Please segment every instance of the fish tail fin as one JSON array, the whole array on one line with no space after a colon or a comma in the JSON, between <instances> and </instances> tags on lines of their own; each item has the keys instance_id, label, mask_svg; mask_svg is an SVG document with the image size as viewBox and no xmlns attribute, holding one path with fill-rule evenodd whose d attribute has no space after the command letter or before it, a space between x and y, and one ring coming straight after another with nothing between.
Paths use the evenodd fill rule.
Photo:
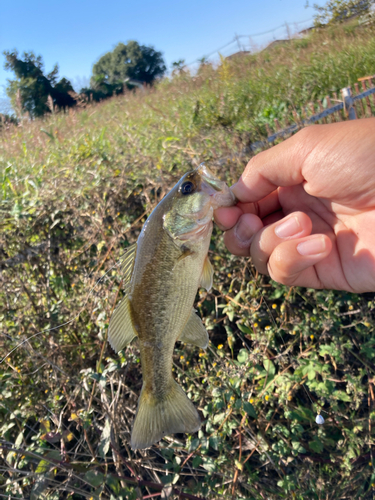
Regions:
<instances>
[{"instance_id":1,"label":"fish tail fin","mask_svg":"<svg viewBox=\"0 0 375 500\"><path fill-rule=\"evenodd\" d=\"M147 448L165 436L174 433L181 433L185 432L192 433L199 430L201 423L197 410L181 388L173 379L170 390L161 400L157 398L143 387L140 397L131 437L131 445L132 449L142 449Z\"/></svg>"}]
</instances>

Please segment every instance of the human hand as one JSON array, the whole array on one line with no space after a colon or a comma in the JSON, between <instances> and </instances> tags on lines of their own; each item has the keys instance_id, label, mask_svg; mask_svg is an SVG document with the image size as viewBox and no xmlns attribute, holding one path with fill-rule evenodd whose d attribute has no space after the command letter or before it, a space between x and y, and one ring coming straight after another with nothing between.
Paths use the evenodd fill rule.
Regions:
<instances>
[{"instance_id":1,"label":"human hand","mask_svg":"<svg viewBox=\"0 0 375 500\"><path fill-rule=\"evenodd\" d=\"M375 291L375 117L326 125L316 125L305 128L289 139L270 149L260 153L251 159L238 182L231 188L239 201L237 206L215 210L215 219L221 229L226 231L224 238L227 248L235 255L250 256L258 271L283 284L317 288L325 288L360 292Z\"/></svg>"}]
</instances>

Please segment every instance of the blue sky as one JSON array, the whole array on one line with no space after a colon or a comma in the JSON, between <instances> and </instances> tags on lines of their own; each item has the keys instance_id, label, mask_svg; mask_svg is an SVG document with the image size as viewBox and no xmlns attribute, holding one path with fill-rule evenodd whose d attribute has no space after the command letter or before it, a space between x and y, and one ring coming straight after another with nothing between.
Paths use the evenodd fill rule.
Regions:
<instances>
[{"instance_id":1,"label":"blue sky","mask_svg":"<svg viewBox=\"0 0 375 500\"><path fill-rule=\"evenodd\" d=\"M1 2L0 10L0 97L3 96L7 78L12 78L13 74L4 70L4 60L3 51L17 48L19 52L31 51L43 57L46 72L50 72L56 62L59 66L59 76L68 78L77 87L91 76L92 66L101 55L110 50L120 41L124 42L133 39L144 45L150 45L162 52L169 69L173 61L184 59L189 63L210 53L229 42L237 35L252 35L273 29L287 22L292 32L309 26L313 22L304 22L295 27L294 23L312 19L314 14L313 8L305 8L306 0L269 0L265 1L243 0L192 0L188 2L179 0L144 0L140 2L124 0L111 0L106 2L102 0L67 0L63 2L54 0L8 0ZM286 37L286 29L284 25L272 33L252 37L252 44L260 46L271 40ZM239 50L234 43L222 50L224 56ZM247 48L250 42L247 37L239 39Z\"/></svg>"}]
</instances>

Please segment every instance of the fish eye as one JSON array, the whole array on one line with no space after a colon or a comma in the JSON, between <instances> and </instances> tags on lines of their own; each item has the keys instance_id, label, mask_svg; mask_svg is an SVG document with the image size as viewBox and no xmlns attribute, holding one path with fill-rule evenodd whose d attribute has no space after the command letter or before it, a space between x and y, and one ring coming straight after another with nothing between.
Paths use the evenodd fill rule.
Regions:
<instances>
[{"instance_id":1,"label":"fish eye","mask_svg":"<svg viewBox=\"0 0 375 500\"><path fill-rule=\"evenodd\" d=\"M181 185L180 190L181 194L186 195L191 194L194 190L195 189L194 184L190 181L186 181Z\"/></svg>"}]
</instances>

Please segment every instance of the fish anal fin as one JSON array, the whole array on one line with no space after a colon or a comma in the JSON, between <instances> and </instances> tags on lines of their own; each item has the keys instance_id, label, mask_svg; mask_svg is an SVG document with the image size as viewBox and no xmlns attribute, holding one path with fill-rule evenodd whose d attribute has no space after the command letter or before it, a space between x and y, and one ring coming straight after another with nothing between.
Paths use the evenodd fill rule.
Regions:
<instances>
[{"instance_id":1,"label":"fish anal fin","mask_svg":"<svg viewBox=\"0 0 375 500\"><path fill-rule=\"evenodd\" d=\"M170 389L166 395L160 399L143 387L139 400L137 411L131 435L131 445L132 449L144 449L149 447L164 437L174 433L193 433L199 430L201 423L200 418L196 409L179 385L172 379Z\"/></svg>"},{"instance_id":2,"label":"fish anal fin","mask_svg":"<svg viewBox=\"0 0 375 500\"><path fill-rule=\"evenodd\" d=\"M209 340L208 334L199 316L196 314L194 308L184 329L178 339L179 341L192 344L201 348L204 349L207 347Z\"/></svg>"},{"instance_id":3,"label":"fish anal fin","mask_svg":"<svg viewBox=\"0 0 375 500\"><path fill-rule=\"evenodd\" d=\"M204 264L201 277L200 286L204 288L209 292L211 290L213 283L213 269L207 254Z\"/></svg>"},{"instance_id":4,"label":"fish anal fin","mask_svg":"<svg viewBox=\"0 0 375 500\"><path fill-rule=\"evenodd\" d=\"M125 296L114 311L110 320L108 331L108 339L111 346L116 352L118 352L129 344L137 334L137 333L133 325L131 314L130 303L129 298Z\"/></svg>"}]
</instances>

